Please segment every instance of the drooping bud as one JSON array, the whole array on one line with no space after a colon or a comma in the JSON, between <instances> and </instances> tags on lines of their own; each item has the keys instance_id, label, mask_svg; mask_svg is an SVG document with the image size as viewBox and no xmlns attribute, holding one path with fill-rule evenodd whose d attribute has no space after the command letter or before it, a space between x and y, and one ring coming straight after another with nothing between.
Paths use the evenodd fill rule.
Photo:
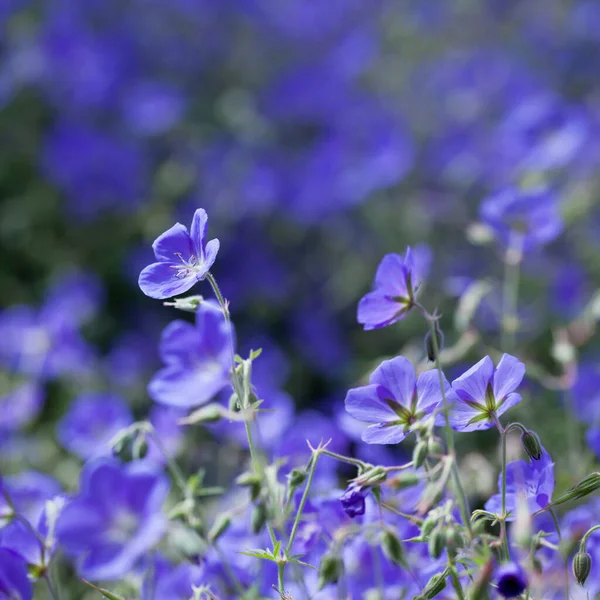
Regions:
<instances>
[{"instance_id":1,"label":"drooping bud","mask_svg":"<svg viewBox=\"0 0 600 600\"><path fill-rule=\"evenodd\" d=\"M444 336L439 326L437 318L434 323L434 330L435 338L432 337L431 331L427 332L424 340L425 350L427 357L430 362L435 362L436 358L436 346L437 348L437 355L441 351L444 345Z\"/></svg>"},{"instance_id":2,"label":"drooping bud","mask_svg":"<svg viewBox=\"0 0 600 600\"><path fill-rule=\"evenodd\" d=\"M394 532L386 528L383 533L381 542L384 555L393 563L400 566L406 567L407 564L402 544Z\"/></svg>"},{"instance_id":3,"label":"drooping bud","mask_svg":"<svg viewBox=\"0 0 600 600\"><path fill-rule=\"evenodd\" d=\"M428 537L438 523L438 519L437 516L430 516L426 518L421 527L421 537L425 538L429 538Z\"/></svg>"},{"instance_id":4,"label":"drooping bud","mask_svg":"<svg viewBox=\"0 0 600 600\"><path fill-rule=\"evenodd\" d=\"M418 475L413 471L408 471L408 470L399 473L392 478L387 481L387 484L393 488L394 490L399 491L418 485L420 481Z\"/></svg>"},{"instance_id":5,"label":"drooping bud","mask_svg":"<svg viewBox=\"0 0 600 600\"><path fill-rule=\"evenodd\" d=\"M423 465L428 456L428 445L426 441L420 440L414 447L412 459L414 464L414 467L418 469Z\"/></svg>"},{"instance_id":6,"label":"drooping bud","mask_svg":"<svg viewBox=\"0 0 600 600\"><path fill-rule=\"evenodd\" d=\"M458 550L464 546L464 540L460 532L457 528L453 526L449 526L445 533L445 540L447 551L452 554L455 555Z\"/></svg>"},{"instance_id":7,"label":"drooping bud","mask_svg":"<svg viewBox=\"0 0 600 600\"><path fill-rule=\"evenodd\" d=\"M579 552L574 556L572 566L574 575L576 580L580 585L584 585L590 573L592 565L592 557L586 552Z\"/></svg>"},{"instance_id":8,"label":"drooping bud","mask_svg":"<svg viewBox=\"0 0 600 600\"><path fill-rule=\"evenodd\" d=\"M359 486L364 487L375 486L380 484L384 482L387 478L387 473L384 468L380 466L376 466L369 469L359 476L354 482Z\"/></svg>"},{"instance_id":9,"label":"drooping bud","mask_svg":"<svg viewBox=\"0 0 600 600\"><path fill-rule=\"evenodd\" d=\"M254 534L258 534L262 529L265 525L267 520L267 511L265 506L262 502L256 505L255 505L251 515L251 529Z\"/></svg>"},{"instance_id":10,"label":"drooping bud","mask_svg":"<svg viewBox=\"0 0 600 600\"><path fill-rule=\"evenodd\" d=\"M213 543L227 531L231 524L231 518L229 514L225 513L218 516L208 533L208 537L209 541Z\"/></svg>"},{"instance_id":11,"label":"drooping bud","mask_svg":"<svg viewBox=\"0 0 600 600\"><path fill-rule=\"evenodd\" d=\"M446 538L445 533L441 527L437 526L431 533L429 537L428 544L428 550L431 557L435 559L439 558L443 551L445 547L446 542Z\"/></svg>"},{"instance_id":12,"label":"drooping bud","mask_svg":"<svg viewBox=\"0 0 600 600\"><path fill-rule=\"evenodd\" d=\"M337 583L343 572L344 568L343 561L339 556L332 554L325 554L322 558L320 563L318 575L318 582L317 586L319 590L323 589L326 585Z\"/></svg>"},{"instance_id":13,"label":"drooping bud","mask_svg":"<svg viewBox=\"0 0 600 600\"><path fill-rule=\"evenodd\" d=\"M428 451L429 455L440 455L444 453L444 449L441 443L434 437L430 437L428 441Z\"/></svg>"},{"instance_id":14,"label":"drooping bud","mask_svg":"<svg viewBox=\"0 0 600 600\"><path fill-rule=\"evenodd\" d=\"M521 443L523 448L529 457L534 460L539 460L542 455L542 450L540 442L538 437L536 433L528 430L521 434Z\"/></svg>"}]
</instances>

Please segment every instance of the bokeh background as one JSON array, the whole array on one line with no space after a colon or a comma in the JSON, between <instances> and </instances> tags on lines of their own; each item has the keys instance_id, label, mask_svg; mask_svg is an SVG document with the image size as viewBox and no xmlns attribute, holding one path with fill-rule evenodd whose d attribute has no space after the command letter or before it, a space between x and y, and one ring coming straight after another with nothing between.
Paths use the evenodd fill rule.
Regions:
<instances>
[{"instance_id":1,"label":"bokeh background","mask_svg":"<svg viewBox=\"0 0 600 600\"><path fill-rule=\"evenodd\" d=\"M430 274L420 294L424 304L441 311L449 379L490 351L500 350L505 252L478 218L480 202L505 185L547 184L558 199L566 230L555 242L526 254L521 267L518 303L519 325L513 352L528 363L528 386L518 415L537 431L557 462L565 486L594 466L600 443L595 424L600 418L600 377L593 333L599 308L594 296L600 280L599 245L600 5L595 1L363 0L3 0L0 5L0 398L0 470L20 478L36 503L45 485L75 488L82 457L69 450L63 421L76 399L87 393L117 396L124 422L150 417L188 470L206 467L209 481L223 485L243 455L243 439L226 427L184 430L176 425L179 413L153 405L145 388L160 364L157 348L161 330L174 318L189 318L144 296L136 285L140 270L152 261L151 241L178 220L188 226L197 207L209 213L209 237L219 237L222 247L213 271L231 305L240 350L262 347L255 380L269 407L278 411L262 433L272 452L303 452L308 430L314 439L334 437L339 450L368 453L342 409L346 390L367 375L381 358L401 353L422 361L425 326L416 313L398 326L367 333L356 323L356 303L369 288L382 255L419 246L430 262ZM459 449L469 456L464 466L478 472L482 500L495 490L497 440L484 433L459 437ZM456 310L463 318L469 301L476 305L468 327L456 330ZM106 435L95 412L99 437ZM208 285L193 291L210 296Z\"/></svg>"}]
</instances>

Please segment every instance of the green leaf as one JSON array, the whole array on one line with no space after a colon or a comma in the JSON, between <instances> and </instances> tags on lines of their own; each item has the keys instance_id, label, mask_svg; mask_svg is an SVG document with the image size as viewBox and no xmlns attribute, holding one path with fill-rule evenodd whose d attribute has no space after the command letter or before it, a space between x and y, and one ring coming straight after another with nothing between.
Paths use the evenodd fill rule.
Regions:
<instances>
[{"instance_id":1,"label":"green leaf","mask_svg":"<svg viewBox=\"0 0 600 600\"><path fill-rule=\"evenodd\" d=\"M272 551L266 550L254 549L256 550L244 551L238 552L241 554L252 557L258 558L275 562L279 562L279 558L274 555Z\"/></svg>"},{"instance_id":2,"label":"green leaf","mask_svg":"<svg viewBox=\"0 0 600 600\"><path fill-rule=\"evenodd\" d=\"M127 600L123 597L113 593L108 590L99 587L84 579L81 580L86 584L99 592L106 598L110 600Z\"/></svg>"}]
</instances>

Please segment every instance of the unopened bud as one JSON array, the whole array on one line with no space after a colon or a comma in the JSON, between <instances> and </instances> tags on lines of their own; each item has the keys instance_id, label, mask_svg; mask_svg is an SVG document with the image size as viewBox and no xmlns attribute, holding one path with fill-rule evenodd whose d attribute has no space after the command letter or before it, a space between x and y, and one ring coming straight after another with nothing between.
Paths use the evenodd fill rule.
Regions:
<instances>
[{"instance_id":1,"label":"unopened bud","mask_svg":"<svg viewBox=\"0 0 600 600\"><path fill-rule=\"evenodd\" d=\"M407 564L402 544L394 532L388 529L385 529L382 537L382 550L385 556L393 563L400 566L406 567Z\"/></svg>"},{"instance_id":2,"label":"unopened bud","mask_svg":"<svg viewBox=\"0 0 600 600\"><path fill-rule=\"evenodd\" d=\"M523 448L529 457L534 460L539 460L542 455L542 450L540 442L538 437L536 433L531 431L525 431L521 436L521 443Z\"/></svg>"},{"instance_id":3,"label":"unopened bud","mask_svg":"<svg viewBox=\"0 0 600 600\"><path fill-rule=\"evenodd\" d=\"M592 557L586 552L578 552L574 557L572 566L574 575L576 580L580 585L584 585L590 573L592 565Z\"/></svg>"},{"instance_id":4,"label":"unopened bud","mask_svg":"<svg viewBox=\"0 0 600 600\"><path fill-rule=\"evenodd\" d=\"M436 348L438 356L444 345L444 336L439 326L437 318L434 323L434 328L435 338L433 338L430 331L428 331L425 337L424 343L427 356L430 362L435 362L436 358Z\"/></svg>"},{"instance_id":5,"label":"unopened bud","mask_svg":"<svg viewBox=\"0 0 600 600\"><path fill-rule=\"evenodd\" d=\"M378 466L369 469L359 476L355 481L357 486L364 487L375 486L380 484L384 482L387 477L387 473L383 467Z\"/></svg>"},{"instance_id":6,"label":"unopened bud","mask_svg":"<svg viewBox=\"0 0 600 600\"><path fill-rule=\"evenodd\" d=\"M426 441L420 440L414 447L412 459L413 459L414 467L418 469L423 465L428 456L428 445Z\"/></svg>"},{"instance_id":7,"label":"unopened bud","mask_svg":"<svg viewBox=\"0 0 600 600\"><path fill-rule=\"evenodd\" d=\"M267 519L267 512L266 508L262 502L255 506L252 512L251 519L251 529L254 534L258 534L262 530L266 523Z\"/></svg>"},{"instance_id":8,"label":"unopened bud","mask_svg":"<svg viewBox=\"0 0 600 600\"><path fill-rule=\"evenodd\" d=\"M317 586L319 590L323 589L326 585L337 583L343 572L344 568L343 561L339 556L331 554L325 554L322 558L319 568L318 577L318 582Z\"/></svg>"},{"instance_id":9,"label":"unopened bud","mask_svg":"<svg viewBox=\"0 0 600 600\"><path fill-rule=\"evenodd\" d=\"M296 488L303 484L307 477L307 473L305 469L295 468L287 476L290 488Z\"/></svg>"},{"instance_id":10,"label":"unopened bud","mask_svg":"<svg viewBox=\"0 0 600 600\"><path fill-rule=\"evenodd\" d=\"M464 540L459 530L453 526L449 526L445 533L446 548L450 551L456 554L456 551L464 546Z\"/></svg>"},{"instance_id":11,"label":"unopened bud","mask_svg":"<svg viewBox=\"0 0 600 600\"><path fill-rule=\"evenodd\" d=\"M140 460L146 457L148 450L148 445L145 434L139 434L133 441L131 449L131 453L133 460Z\"/></svg>"},{"instance_id":12,"label":"unopened bud","mask_svg":"<svg viewBox=\"0 0 600 600\"><path fill-rule=\"evenodd\" d=\"M261 476L254 472L244 472L236 478L236 483L242 487L248 487L250 491L250 494L252 501L256 500L260 494L261 490L261 486L262 480Z\"/></svg>"},{"instance_id":13,"label":"unopened bud","mask_svg":"<svg viewBox=\"0 0 600 600\"><path fill-rule=\"evenodd\" d=\"M445 571L444 573L434 575L428 582L425 587L422 591L421 596L426 600L431 600L443 591L446 587L446 577L447 575Z\"/></svg>"},{"instance_id":14,"label":"unopened bud","mask_svg":"<svg viewBox=\"0 0 600 600\"><path fill-rule=\"evenodd\" d=\"M164 302L163 305L173 307L177 309L189 312L196 312L197 309L203 301L203 297L200 295L188 296L190 297L177 298L172 302Z\"/></svg>"},{"instance_id":15,"label":"unopened bud","mask_svg":"<svg viewBox=\"0 0 600 600\"><path fill-rule=\"evenodd\" d=\"M225 533L231 524L231 517L227 514L220 514L217 518L208 533L208 537L209 541L214 542Z\"/></svg>"},{"instance_id":16,"label":"unopened bud","mask_svg":"<svg viewBox=\"0 0 600 600\"><path fill-rule=\"evenodd\" d=\"M431 557L435 559L439 558L443 551L446 543L446 537L444 532L439 526L434 529L429 537L428 544L428 550Z\"/></svg>"},{"instance_id":17,"label":"unopened bud","mask_svg":"<svg viewBox=\"0 0 600 600\"><path fill-rule=\"evenodd\" d=\"M431 455L440 455L444 453L444 449L441 443L435 438L431 437L428 441L428 453Z\"/></svg>"},{"instance_id":18,"label":"unopened bud","mask_svg":"<svg viewBox=\"0 0 600 600\"><path fill-rule=\"evenodd\" d=\"M552 505L557 505L574 499L578 499L586 496L600 489L600 473L596 472L587 476L557 500L553 501Z\"/></svg>"},{"instance_id":19,"label":"unopened bud","mask_svg":"<svg viewBox=\"0 0 600 600\"><path fill-rule=\"evenodd\" d=\"M420 481L418 475L413 471L404 471L399 473L399 474L388 480L388 485L390 485L394 490L399 491L413 487L419 484Z\"/></svg>"},{"instance_id":20,"label":"unopened bud","mask_svg":"<svg viewBox=\"0 0 600 600\"><path fill-rule=\"evenodd\" d=\"M428 516L430 517L426 518L421 527L421 535L423 538L427 538L433 530L438 522L438 517Z\"/></svg>"}]
</instances>

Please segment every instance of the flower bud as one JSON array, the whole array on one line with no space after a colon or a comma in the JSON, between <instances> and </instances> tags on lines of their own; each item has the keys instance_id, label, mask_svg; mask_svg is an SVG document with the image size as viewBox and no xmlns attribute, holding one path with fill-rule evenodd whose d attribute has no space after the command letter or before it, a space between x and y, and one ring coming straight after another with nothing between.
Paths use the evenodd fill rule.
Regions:
<instances>
[{"instance_id":1,"label":"flower bud","mask_svg":"<svg viewBox=\"0 0 600 600\"><path fill-rule=\"evenodd\" d=\"M251 529L254 534L258 534L262 529L265 525L267 520L267 511L265 506L262 502L254 506L251 516Z\"/></svg>"},{"instance_id":2,"label":"flower bud","mask_svg":"<svg viewBox=\"0 0 600 600\"><path fill-rule=\"evenodd\" d=\"M540 442L538 437L536 433L531 431L525 431L521 436L521 443L523 448L529 457L534 460L539 460L542 455L542 450Z\"/></svg>"},{"instance_id":3,"label":"flower bud","mask_svg":"<svg viewBox=\"0 0 600 600\"><path fill-rule=\"evenodd\" d=\"M365 490L353 483L351 484L340 498L340 501L345 512L352 518L364 514L366 506L365 502L366 490Z\"/></svg>"},{"instance_id":4,"label":"flower bud","mask_svg":"<svg viewBox=\"0 0 600 600\"><path fill-rule=\"evenodd\" d=\"M133 441L131 449L131 453L133 460L140 460L146 457L148 450L148 444L145 435L139 433Z\"/></svg>"},{"instance_id":5,"label":"flower bud","mask_svg":"<svg viewBox=\"0 0 600 600\"><path fill-rule=\"evenodd\" d=\"M440 526L437 526L432 532L429 537L428 544L428 550L431 557L435 559L439 558L443 551L446 543L446 537L444 532Z\"/></svg>"},{"instance_id":6,"label":"flower bud","mask_svg":"<svg viewBox=\"0 0 600 600\"><path fill-rule=\"evenodd\" d=\"M218 516L208 533L208 538L211 543L213 543L227 531L231 524L231 517L226 513Z\"/></svg>"},{"instance_id":7,"label":"flower bud","mask_svg":"<svg viewBox=\"0 0 600 600\"><path fill-rule=\"evenodd\" d=\"M428 582L422 592L421 596L426 600L431 600L443 591L446 587L446 578L447 574L446 571L443 573L434 575Z\"/></svg>"},{"instance_id":8,"label":"flower bud","mask_svg":"<svg viewBox=\"0 0 600 600\"><path fill-rule=\"evenodd\" d=\"M430 362L435 362L436 358L436 345L438 356L444 345L444 336L439 326L438 320L436 319L434 324L435 344L430 330L426 333L424 342L426 354Z\"/></svg>"},{"instance_id":9,"label":"flower bud","mask_svg":"<svg viewBox=\"0 0 600 600\"><path fill-rule=\"evenodd\" d=\"M303 484L307 477L307 473L305 469L298 468L294 468L287 476L289 484L289 487L294 489L298 487Z\"/></svg>"},{"instance_id":10,"label":"flower bud","mask_svg":"<svg viewBox=\"0 0 600 600\"><path fill-rule=\"evenodd\" d=\"M382 550L385 556L393 563L400 566L406 567L407 564L402 544L394 532L386 528L383 533L381 544L382 544Z\"/></svg>"},{"instance_id":11,"label":"flower bud","mask_svg":"<svg viewBox=\"0 0 600 600\"><path fill-rule=\"evenodd\" d=\"M592 557L586 552L579 552L574 556L572 565L575 578L578 583L583 586L585 583L590 573L592 565Z\"/></svg>"},{"instance_id":12,"label":"flower bud","mask_svg":"<svg viewBox=\"0 0 600 600\"><path fill-rule=\"evenodd\" d=\"M430 516L426 518L421 527L421 535L423 538L427 538L436 526L438 522L438 517Z\"/></svg>"},{"instance_id":13,"label":"flower bud","mask_svg":"<svg viewBox=\"0 0 600 600\"><path fill-rule=\"evenodd\" d=\"M369 469L359 476L355 481L357 485L362 487L375 486L380 484L384 482L387 477L387 473L383 467L377 466Z\"/></svg>"},{"instance_id":14,"label":"flower bud","mask_svg":"<svg viewBox=\"0 0 600 600\"><path fill-rule=\"evenodd\" d=\"M426 441L422 440L415 445L412 458L415 468L420 468L424 463L428 456L428 445Z\"/></svg>"},{"instance_id":15,"label":"flower bud","mask_svg":"<svg viewBox=\"0 0 600 600\"><path fill-rule=\"evenodd\" d=\"M444 453L444 449L442 445L438 440L431 436L428 441L428 451L429 455L440 455Z\"/></svg>"},{"instance_id":16,"label":"flower bud","mask_svg":"<svg viewBox=\"0 0 600 600\"><path fill-rule=\"evenodd\" d=\"M242 487L248 487L250 491L250 494L252 501L256 500L260 494L261 490L261 486L262 480L261 476L254 472L247 471L243 473L236 478L236 483Z\"/></svg>"},{"instance_id":17,"label":"flower bud","mask_svg":"<svg viewBox=\"0 0 600 600\"><path fill-rule=\"evenodd\" d=\"M323 589L326 585L337 583L343 572L344 567L342 559L339 556L331 554L325 554L321 560L318 573L318 582L317 586L319 590Z\"/></svg>"},{"instance_id":18,"label":"flower bud","mask_svg":"<svg viewBox=\"0 0 600 600\"><path fill-rule=\"evenodd\" d=\"M420 480L417 474L413 471L407 471L399 472L399 474L388 480L388 485L390 485L394 490L399 491L418 485Z\"/></svg>"},{"instance_id":19,"label":"flower bud","mask_svg":"<svg viewBox=\"0 0 600 600\"><path fill-rule=\"evenodd\" d=\"M445 535L445 539L447 550L450 552L456 553L458 549L462 548L464 545L464 540L459 530L455 526L451 526L446 529Z\"/></svg>"},{"instance_id":20,"label":"flower bud","mask_svg":"<svg viewBox=\"0 0 600 600\"><path fill-rule=\"evenodd\" d=\"M189 297L177 298L170 302L164 302L163 305L173 307L177 309L189 312L196 312L197 309L203 301L203 297L200 295L194 295Z\"/></svg>"},{"instance_id":21,"label":"flower bud","mask_svg":"<svg viewBox=\"0 0 600 600\"><path fill-rule=\"evenodd\" d=\"M557 500L553 501L552 505L557 505L574 499L578 499L588 495L600 489L600 473L596 472L587 476Z\"/></svg>"}]
</instances>

